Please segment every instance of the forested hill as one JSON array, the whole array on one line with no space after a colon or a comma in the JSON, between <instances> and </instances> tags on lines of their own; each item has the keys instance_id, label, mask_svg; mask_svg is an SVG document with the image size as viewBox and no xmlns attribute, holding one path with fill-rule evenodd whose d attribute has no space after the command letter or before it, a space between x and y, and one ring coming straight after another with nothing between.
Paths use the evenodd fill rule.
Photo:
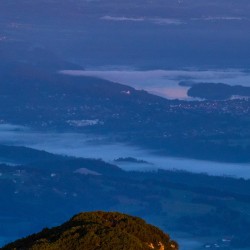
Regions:
<instances>
[{"instance_id":1,"label":"forested hill","mask_svg":"<svg viewBox=\"0 0 250 250\"><path fill-rule=\"evenodd\" d=\"M30 236L24 239L19 240L2 248L2 250L23 250L27 249L36 250L54 250L58 249L63 250L78 250L82 249L89 250L93 250L97 249L108 250L114 249L119 250L148 250L152 249L167 250L178 250L178 244L170 239L168 235L152 225L146 224L146 222L139 218L113 212L89 212L87 213L82 213L75 216L70 220L62 225L51 229L45 229L41 232Z\"/></svg>"}]
</instances>

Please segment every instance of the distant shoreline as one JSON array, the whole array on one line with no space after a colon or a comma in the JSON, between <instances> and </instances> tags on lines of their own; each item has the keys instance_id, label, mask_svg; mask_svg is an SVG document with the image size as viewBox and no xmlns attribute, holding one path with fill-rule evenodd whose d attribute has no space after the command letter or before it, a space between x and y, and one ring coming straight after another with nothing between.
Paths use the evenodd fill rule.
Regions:
<instances>
[{"instance_id":1,"label":"distant shoreline","mask_svg":"<svg viewBox=\"0 0 250 250\"><path fill-rule=\"evenodd\" d=\"M127 85L138 89L142 89L151 93L168 99L191 100L200 100L188 94L188 92L191 86L180 84L181 82L202 83L207 82L212 83L225 82L230 86L234 86L239 84L246 87L250 85L250 76L249 72L239 69L230 69L226 70L222 69L214 70L185 69L167 70L158 69L152 70L141 70L131 69L127 67L122 68L117 66L117 69L115 66L111 68L107 66L100 69L72 70L65 70L59 71L59 73L68 75L79 76L91 76Z\"/></svg>"}]
</instances>

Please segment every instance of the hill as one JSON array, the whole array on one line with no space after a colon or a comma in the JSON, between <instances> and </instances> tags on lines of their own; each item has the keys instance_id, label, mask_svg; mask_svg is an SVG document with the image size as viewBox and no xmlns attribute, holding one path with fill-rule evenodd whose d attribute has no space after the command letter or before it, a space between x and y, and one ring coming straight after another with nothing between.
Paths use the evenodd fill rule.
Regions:
<instances>
[{"instance_id":1,"label":"hill","mask_svg":"<svg viewBox=\"0 0 250 250\"><path fill-rule=\"evenodd\" d=\"M160 230L152 225L146 224L146 222L139 218L113 212L89 212L87 213L82 213L75 216L70 220L62 225L51 229L45 229L39 233L17 241L2 248L2 250L21 249L23 250L28 249L36 250L49 249L71 250L84 249L89 249L93 250L97 249L108 250L114 249L118 250L122 249L131 250L148 250L152 249L167 250L179 249L176 242L170 240L169 236L165 234Z\"/></svg>"},{"instance_id":2,"label":"hill","mask_svg":"<svg viewBox=\"0 0 250 250\"><path fill-rule=\"evenodd\" d=\"M191 97L197 97L209 100L222 100L229 99L235 96L237 97L241 97L250 98L250 87L247 87L239 85L235 86L231 86L227 84L221 83L198 83L191 86L191 87L188 91L188 95Z\"/></svg>"}]
</instances>

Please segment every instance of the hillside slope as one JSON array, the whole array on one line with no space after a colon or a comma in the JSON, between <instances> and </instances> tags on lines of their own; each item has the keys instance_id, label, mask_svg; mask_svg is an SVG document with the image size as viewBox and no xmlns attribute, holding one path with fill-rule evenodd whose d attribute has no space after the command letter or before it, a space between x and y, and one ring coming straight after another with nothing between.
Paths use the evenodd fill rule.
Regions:
<instances>
[{"instance_id":1,"label":"hillside slope","mask_svg":"<svg viewBox=\"0 0 250 250\"><path fill-rule=\"evenodd\" d=\"M142 219L114 212L88 212L76 215L72 219L60 226L50 229L45 229L41 232L30 236L24 239L19 240L2 248L4 250L18 249L23 250L27 249L38 250L48 249L72 250L89 249L94 250L96 249L109 250L113 249L120 250L124 249L129 250L148 250L152 249L167 250L179 249L176 242L170 240L169 236L165 234L157 228L151 225L145 223Z\"/></svg>"}]
</instances>

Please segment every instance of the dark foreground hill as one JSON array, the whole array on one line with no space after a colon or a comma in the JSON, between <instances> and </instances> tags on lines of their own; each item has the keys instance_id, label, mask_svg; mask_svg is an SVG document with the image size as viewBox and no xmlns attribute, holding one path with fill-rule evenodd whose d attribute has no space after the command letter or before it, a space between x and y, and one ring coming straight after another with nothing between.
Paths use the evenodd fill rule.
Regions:
<instances>
[{"instance_id":1,"label":"dark foreground hill","mask_svg":"<svg viewBox=\"0 0 250 250\"><path fill-rule=\"evenodd\" d=\"M51 229L45 229L41 232L30 236L24 239L19 240L2 248L3 250L18 249L46 250L53 249L68 250L89 249L93 250L97 249L108 250L118 250L122 249L131 250L148 250L152 249L167 250L175 250L179 248L176 242L170 240L169 236L154 226L148 224L140 218L130 216L123 214L112 212L89 212L87 213L82 213L75 216L70 220L62 225Z\"/></svg>"}]
</instances>

